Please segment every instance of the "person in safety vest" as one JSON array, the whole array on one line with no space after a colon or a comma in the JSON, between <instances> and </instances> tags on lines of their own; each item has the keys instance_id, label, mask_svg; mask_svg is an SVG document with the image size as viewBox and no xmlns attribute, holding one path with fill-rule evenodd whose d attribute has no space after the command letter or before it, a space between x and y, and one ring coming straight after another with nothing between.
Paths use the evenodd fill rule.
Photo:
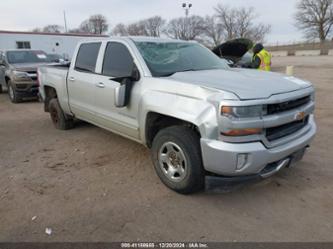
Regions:
<instances>
[{"instance_id":1,"label":"person in safety vest","mask_svg":"<svg viewBox=\"0 0 333 249\"><path fill-rule=\"evenodd\" d=\"M249 68L252 68L264 71L271 71L271 54L266 50L262 44L258 43L253 48L253 56L251 64L250 63Z\"/></svg>"}]
</instances>

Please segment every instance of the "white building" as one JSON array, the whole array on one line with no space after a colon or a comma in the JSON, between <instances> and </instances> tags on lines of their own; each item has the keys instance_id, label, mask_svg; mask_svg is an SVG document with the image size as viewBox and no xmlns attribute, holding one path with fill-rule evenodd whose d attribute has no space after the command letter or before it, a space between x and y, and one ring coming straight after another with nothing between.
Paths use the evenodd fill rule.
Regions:
<instances>
[{"instance_id":1,"label":"white building","mask_svg":"<svg viewBox=\"0 0 333 249\"><path fill-rule=\"evenodd\" d=\"M42 50L50 54L59 54L64 56L70 59L74 52L76 46L79 41L83 39L93 39L102 37L106 37L105 36L85 34L59 33L50 33L28 32L4 31L0 31L0 49L27 49Z\"/></svg>"}]
</instances>

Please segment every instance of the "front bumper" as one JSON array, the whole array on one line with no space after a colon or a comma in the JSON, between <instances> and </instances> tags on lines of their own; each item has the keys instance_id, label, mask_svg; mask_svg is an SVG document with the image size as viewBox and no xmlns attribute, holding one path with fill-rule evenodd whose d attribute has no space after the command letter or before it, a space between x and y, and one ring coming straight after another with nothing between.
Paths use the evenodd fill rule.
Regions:
<instances>
[{"instance_id":1,"label":"front bumper","mask_svg":"<svg viewBox=\"0 0 333 249\"><path fill-rule=\"evenodd\" d=\"M264 177L262 174L265 170L265 168L273 164L278 164L271 170L275 173L284 167L289 165L289 161L285 161L291 159L293 154L306 148L314 137L316 132L316 125L314 121L313 115L311 115L308 126L308 130L306 133L294 140L285 144L272 148L266 148L261 142L241 143L229 143L215 140L201 139L202 157L205 170L209 172L228 177L239 177L257 175ZM247 160L245 166L239 170L237 170L237 162L239 154L247 154ZM266 174L267 177L273 174ZM283 164L280 168L279 164Z\"/></svg>"},{"instance_id":2,"label":"front bumper","mask_svg":"<svg viewBox=\"0 0 333 249\"><path fill-rule=\"evenodd\" d=\"M12 83L15 91L18 97L23 98L38 97L39 87L37 83L38 82L14 82Z\"/></svg>"}]
</instances>

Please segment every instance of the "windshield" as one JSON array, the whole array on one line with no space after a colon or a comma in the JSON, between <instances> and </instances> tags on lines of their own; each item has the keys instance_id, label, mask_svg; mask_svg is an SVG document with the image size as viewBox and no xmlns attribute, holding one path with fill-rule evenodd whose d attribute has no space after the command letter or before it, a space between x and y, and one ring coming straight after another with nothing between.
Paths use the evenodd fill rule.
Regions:
<instances>
[{"instance_id":1,"label":"windshield","mask_svg":"<svg viewBox=\"0 0 333 249\"><path fill-rule=\"evenodd\" d=\"M48 59L46 53L42 51L35 51L31 50L33 51L8 51L7 54L7 59L10 64L27 63L39 63L48 62Z\"/></svg>"},{"instance_id":2,"label":"windshield","mask_svg":"<svg viewBox=\"0 0 333 249\"><path fill-rule=\"evenodd\" d=\"M158 77L164 77L169 76L177 72L206 70L219 69L226 69L230 67L222 60L206 48L196 43L184 42L166 42L162 43L154 42L136 42L136 45L144 59L153 76Z\"/></svg>"},{"instance_id":3,"label":"windshield","mask_svg":"<svg viewBox=\"0 0 333 249\"><path fill-rule=\"evenodd\" d=\"M60 55L56 54L47 54L47 56L49 60L49 61L53 62L61 59Z\"/></svg>"}]
</instances>

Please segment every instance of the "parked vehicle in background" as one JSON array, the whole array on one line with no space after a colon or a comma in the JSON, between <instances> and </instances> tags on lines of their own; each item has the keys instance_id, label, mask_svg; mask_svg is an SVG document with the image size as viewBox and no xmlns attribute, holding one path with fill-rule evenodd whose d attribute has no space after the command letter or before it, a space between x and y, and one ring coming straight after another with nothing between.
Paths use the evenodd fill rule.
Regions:
<instances>
[{"instance_id":1,"label":"parked vehicle in background","mask_svg":"<svg viewBox=\"0 0 333 249\"><path fill-rule=\"evenodd\" d=\"M176 41L174 39L138 38L112 38L80 43L77 48L70 65L45 66L39 68L40 92L44 102L45 111L49 113L56 128L64 130L74 127L74 119L81 119L143 144L151 149L153 162L158 175L165 185L179 193L191 193L203 189L205 176L217 176L236 181L252 178L267 178L300 160L316 132L316 127L313 114L314 108L314 89L311 83L299 79L278 74L238 68L231 68L222 60L206 48L195 42Z\"/></svg>"},{"instance_id":2,"label":"parked vehicle in background","mask_svg":"<svg viewBox=\"0 0 333 249\"><path fill-rule=\"evenodd\" d=\"M47 54L47 55L49 62L54 63L64 63L68 62L68 59L63 56L59 54Z\"/></svg>"},{"instance_id":3,"label":"parked vehicle in background","mask_svg":"<svg viewBox=\"0 0 333 249\"><path fill-rule=\"evenodd\" d=\"M46 53L42 51L38 50L21 50L12 50L0 51L0 84L1 86L0 91L5 88L9 89L8 90L8 94L10 99L13 103L17 103L25 99L37 98L38 91L37 72L37 67L41 65L45 65L49 63Z\"/></svg>"}]
</instances>

